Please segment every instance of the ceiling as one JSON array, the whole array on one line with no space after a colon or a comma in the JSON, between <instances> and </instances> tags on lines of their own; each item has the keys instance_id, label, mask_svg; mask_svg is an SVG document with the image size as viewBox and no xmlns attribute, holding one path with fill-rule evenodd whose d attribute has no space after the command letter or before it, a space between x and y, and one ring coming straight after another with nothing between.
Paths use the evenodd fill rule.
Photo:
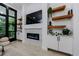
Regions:
<instances>
[{"instance_id":1,"label":"ceiling","mask_svg":"<svg viewBox=\"0 0 79 59\"><path fill-rule=\"evenodd\" d=\"M10 5L16 9L20 10L21 8L22 10L22 5L26 4L25 5L27 6L31 4L32 3L8 3L6 4Z\"/></svg>"}]
</instances>

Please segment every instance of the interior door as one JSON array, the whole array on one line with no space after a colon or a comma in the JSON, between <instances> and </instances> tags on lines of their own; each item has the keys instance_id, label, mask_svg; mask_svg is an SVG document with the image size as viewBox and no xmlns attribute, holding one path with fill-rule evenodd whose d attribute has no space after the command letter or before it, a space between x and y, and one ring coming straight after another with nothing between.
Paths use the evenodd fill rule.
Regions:
<instances>
[{"instance_id":1,"label":"interior door","mask_svg":"<svg viewBox=\"0 0 79 59\"><path fill-rule=\"evenodd\" d=\"M67 53L72 54L72 43L73 39L72 36L61 36L60 39L59 47L59 51L61 51Z\"/></svg>"}]
</instances>

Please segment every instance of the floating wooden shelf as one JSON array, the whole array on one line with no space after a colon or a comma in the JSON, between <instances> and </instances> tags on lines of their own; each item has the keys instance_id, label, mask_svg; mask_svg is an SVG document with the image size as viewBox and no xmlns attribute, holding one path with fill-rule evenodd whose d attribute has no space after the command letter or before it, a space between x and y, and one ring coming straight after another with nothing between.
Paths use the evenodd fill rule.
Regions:
<instances>
[{"instance_id":1,"label":"floating wooden shelf","mask_svg":"<svg viewBox=\"0 0 79 59\"><path fill-rule=\"evenodd\" d=\"M22 29L22 18L21 18L17 20L17 29Z\"/></svg>"},{"instance_id":2,"label":"floating wooden shelf","mask_svg":"<svg viewBox=\"0 0 79 59\"><path fill-rule=\"evenodd\" d=\"M56 12L64 10L66 6L64 5L62 6L60 6L55 8L54 7L52 11L53 13Z\"/></svg>"},{"instance_id":3,"label":"floating wooden shelf","mask_svg":"<svg viewBox=\"0 0 79 59\"><path fill-rule=\"evenodd\" d=\"M58 20L60 20L69 19L73 17L73 14L69 14L71 15L66 15L54 17L52 19L53 21Z\"/></svg>"},{"instance_id":4,"label":"floating wooden shelf","mask_svg":"<svg viewBox=\"0 0 79 59\"><path fill-rule=\"evenodd\" d=\"M65 28L67 26L64 25L62 26L48 26L48 29L59 28Z\"/></svg>"}]
</instances>

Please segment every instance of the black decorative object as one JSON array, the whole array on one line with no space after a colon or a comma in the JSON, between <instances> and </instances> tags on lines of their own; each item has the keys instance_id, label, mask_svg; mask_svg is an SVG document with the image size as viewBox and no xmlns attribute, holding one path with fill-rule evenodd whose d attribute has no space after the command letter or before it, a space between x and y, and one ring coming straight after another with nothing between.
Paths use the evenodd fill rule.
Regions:
<instances>
[{"instance_id":1,"label":"black decorative object","mask_svg":"<svg viewBox=\"0 0 79 59\"><path fill-rule=\"evenodd\" d=\"M48 30L50 31L48 32L52 34L52 30Z\"/></svg>"},{"instance_id":2,"label":"black decorative object","mask_svg":"<svg viewBox=\"0 0 79 59\"><path fill-rule=\"evenodd\" d=\"M2 47L2 56L3 56L5 52L4 47L3 45Z\"/></svg>"},{"instance_id":3,"label":"black decorative object","mask_svg":"<svg viewBox=\"0 0 79 59\"><path fill-rule=\"evenodd\" d=\"M51 35L55 35L53 32L53 30L49 30L49 32Z\"/></svg>"},{"instance_id":4,"label":"black decorative object","mask_svg":"<svg viewBox=\"0 0 79 59\"><path fill-rule=\"evenodd\" d=\"M69 9L68 14L69 16L71 13Z\"/></svg>"},{"instance_id":5,"label":"black decorative object","mask_svg":"<svg viewBox=\"0 0 79 59\"><path fill-rule=\"evenodd\" d=\"M73 10L71 8L71 14L73 14Z\"/></svg>"},{"instance_id":6,"label":"black decorative object","mask_svg":"<svg viewBox=\"0 0 79 59\"><path fill-rule=\"evenodd\" d=\"M50 20L49 22L49 26L53 25L52 24Z\"/></svg>"},{"instance_id":7,"label":"black decorative object","mask_svg":"<svg viewBox=\"0 0 79 59\"><path fill-rule=\"evenodd\" d=\"M73 10L72 9L68 11L68 15L73 15Z\"/></svg>"}]
</instances>

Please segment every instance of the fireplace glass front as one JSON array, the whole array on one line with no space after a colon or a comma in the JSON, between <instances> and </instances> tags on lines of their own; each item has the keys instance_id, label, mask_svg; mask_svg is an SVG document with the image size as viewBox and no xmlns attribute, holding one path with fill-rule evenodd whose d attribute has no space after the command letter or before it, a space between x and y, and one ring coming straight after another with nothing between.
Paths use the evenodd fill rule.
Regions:
<instances>
[{"instance_id":1,"label":"fireplace glass front","mask_svg":"<svg viewBox=\"0 0 79 59\"><path fill-rule=\"evenodd\" d=\"M39 34L35 33L27 33L27 38L37 40L39 40Z\"/></svg>"}]
</instances>

